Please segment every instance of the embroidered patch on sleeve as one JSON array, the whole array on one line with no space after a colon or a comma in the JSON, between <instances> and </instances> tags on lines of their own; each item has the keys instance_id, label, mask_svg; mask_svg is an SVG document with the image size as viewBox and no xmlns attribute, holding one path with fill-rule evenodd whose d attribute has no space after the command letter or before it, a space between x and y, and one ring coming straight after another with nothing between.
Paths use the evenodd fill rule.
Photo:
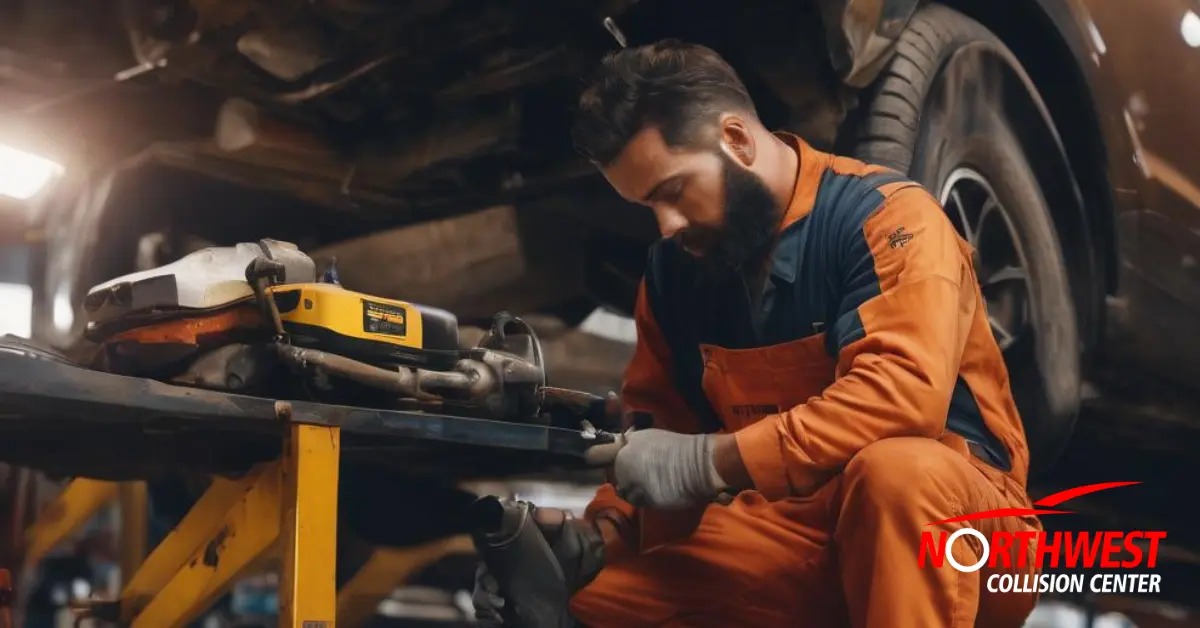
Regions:
<instances>
[{"instance_id":1,"label":"embroidered patch on sleeve","mask_svg":"<svg viewBox=\"0 0 1200 628\"><path fill-rule=\"evenodd\" d=\"M901 226L888 235L888 241L890 248L894 249L898 248L902 248L910 242L914 238L913 234L907 232L905 228Z\"/></svg>"}]
</instances>

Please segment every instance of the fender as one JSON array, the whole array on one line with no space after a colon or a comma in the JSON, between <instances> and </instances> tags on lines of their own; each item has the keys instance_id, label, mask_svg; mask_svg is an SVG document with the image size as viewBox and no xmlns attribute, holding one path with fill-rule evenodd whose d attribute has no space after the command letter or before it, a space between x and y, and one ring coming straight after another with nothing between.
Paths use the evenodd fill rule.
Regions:
<instances>
[{"instance_id":1,"label":"fender","mask_svg":"<svg viewBox=\"0 0 1200 628\"><path fill-rule=\"evenodd\" d=\"M1074 66L1083 80L1084 95L1089 105L1085 111L1073 111L1072 115L1086 116L1086 122L1092 129L1091 137L1103 170L1101 175L1108 178L1103 192L1107 206L1118 213L1134 210L1142 202L1134 195L1126 195L1116 199L1112 193L1112 186L1132 191L1138 188L1137 182L1143 178L1137 170L1136 146L1121 114L1125 105L1124 98L1111 75L1100 68L1094 59L1105 52L1098 34L1087 34L1091 18L1084 3L1073 0L1036 0L1036 6L1050 23L1070 52ZM1102 110L1112 111L1110 115L1100 115Z\"/></svg>"},{"instance_id":2,"label":"fender","mask_svg":"<svg viewBox=\"0 0 1200 628\"><path fill-rule=\"evenodd\" d=\"M1087 191L1090 208L1109 209L1115 246L1108 252L1114 264L1105 353L1112 365L1135 363L1191 389L1196 384L1184 375L1196 371L1200 346L1191 330L1200 307L1200 269L1193 262L1200 248L1200 167L1193 157L1200 128L1189 105L1200 95L1200 88L1180 63L1196 54L1194 34L1197 9L1194 2L1179 0L1131 4L1091 0L1036 0L1036 4L1069 48L1089 102L1083 111L1054 111L1062 117L1088 116L1087 129L1091 146L1069 146L1076 169L1094 179L1106 179L1103 191L1093 182ZM1106 218L1093 210L1093 219Z\"/></svg>"}]
</instances>

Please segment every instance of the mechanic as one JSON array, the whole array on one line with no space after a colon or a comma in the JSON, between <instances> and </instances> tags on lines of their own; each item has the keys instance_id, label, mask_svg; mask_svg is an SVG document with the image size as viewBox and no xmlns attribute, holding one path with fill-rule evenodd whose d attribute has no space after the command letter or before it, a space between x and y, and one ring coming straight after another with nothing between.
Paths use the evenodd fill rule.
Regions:
<instances>
[{"instance_id":1,"label":"mechanic","mask_svg":"<svg viewBox=\"0 0 1200 628\"><path fill-rule=\"evenodd\" d=\"M951 533L969 524L991 539L992 531L1039 531L1037 518L1008 516L966 522L932 523L998 508L1030 508L1026 485L1028 449L1000 351L990 330L968 247L929 192L893 171L817 151L792 134L769 132L759 120L746 88L729 65L707 47L667 41L610 54L580 99L573 140L623 198L653 209L663 237L652 249L636 305L637 347L622 384L626 410L652 417L654 427L629 432L605 484L587 509L580 534L602 534L605 567L572 598L571 613L585 626L866 626L870 627L1021 626L1036 600L1034 594L988 592L979 586L991 573L1035 573L1029 560L1016 561L1018 548L992 547L993 558L975 573L918 564L922 530ZM502 604L483 576L476 598L483 618ZM978 563L983 546L957 541L952 554L962 566Z\"/></svg>"}]
</instances>

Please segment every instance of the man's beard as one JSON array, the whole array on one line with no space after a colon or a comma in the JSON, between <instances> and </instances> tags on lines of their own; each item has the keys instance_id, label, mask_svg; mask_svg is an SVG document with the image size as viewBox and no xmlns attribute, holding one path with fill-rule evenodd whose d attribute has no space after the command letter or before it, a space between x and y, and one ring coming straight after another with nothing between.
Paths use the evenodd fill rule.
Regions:
<instances>
[{"instance_id":1,"label":"man's beard","mask_svg":"<svg viewBox=\"0 0 1200 628\"><path fill-rule=\"evenodd\" d=\"M710 272L732 269L741 270L748 264L761 262L770 251L782 216L770 191L757 175L741 167L722 152L718 152L723 166L725 219L721 228L689 226L680 237L685 247L702 253L698 260L704 270Z\"/></svg>"}]
</instances>

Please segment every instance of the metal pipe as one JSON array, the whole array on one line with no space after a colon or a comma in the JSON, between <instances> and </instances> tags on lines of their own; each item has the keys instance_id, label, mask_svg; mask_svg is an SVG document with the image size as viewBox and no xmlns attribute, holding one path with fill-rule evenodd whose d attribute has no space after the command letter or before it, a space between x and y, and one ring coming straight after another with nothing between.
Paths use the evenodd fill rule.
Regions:
<instances>
[{"instance_id":1,"label":"metal pipe","mask_svg":"<svg viewBox=\"0 0 1200 628\"><path fill-rule=\"evenodd\" d=\"M475 360L464 359L457 362L453 371L435 371L417 370L418 388L422 393L435 394L439 390L451 390L465 393L472 400L480 399L497 391L499 387L499 380L487 365Z\"/></svg>"},{"instance_id":2,"label":"metal pipe","mask_svg":"<svg viewBox=\"0 0 1200 628\"><path fill-rule=\"evenodd\" d=\"M274 98L280 102L294 104L305 102L319 96L338 91L373 70L391 61L397 57L398 53L390 52L369 61L347 73L333 80L314 83L305 88L295 91L280 94Z\"/></svg>"},{"instance_id":3,"label":"metal pipe","mask_svg":"<svg viewBox=\"0 0 1200 628\"><path fill-rule=\"evenodd\" d=\"M405 368L393 371L373 366L359 361L313 349L306 349L284 344L276 344L275 346L281 358L288 363L303 367L311 364L332 374L404 396L412 397L418 394L417 374L412 370Z\"/></svg>"},{"instance_id":4,"label":"metal pipe","mask_svg":"<svg viewBox=\"0 0 1200 628\"><path fill-rule=\"evenodd\" d=\"M433 371L401 367L395 371L378 367L331 353L284 344L276 344L276 350L284 361L300 367L312 365L334 375L403 396L422 399L438 399L436 393L439 389L465 393L472 400L481 399L497 391L500 387L499 379L488 365L474 360L460 360L453 371Z\"/></svg>"},{"instance_id":5,"label":"metal pipe","mask_svg":"<svg viewBox=\"0 0 1200 628\"><path fill-rule=\"evenodd\" d=\"M486 364L473 360L461 360L455 364L456 371L466 374L468 384L466 391L472 399L482 398L495 392L499 389L500 383L493 370Z\"/></svg>"}]
</instances>

